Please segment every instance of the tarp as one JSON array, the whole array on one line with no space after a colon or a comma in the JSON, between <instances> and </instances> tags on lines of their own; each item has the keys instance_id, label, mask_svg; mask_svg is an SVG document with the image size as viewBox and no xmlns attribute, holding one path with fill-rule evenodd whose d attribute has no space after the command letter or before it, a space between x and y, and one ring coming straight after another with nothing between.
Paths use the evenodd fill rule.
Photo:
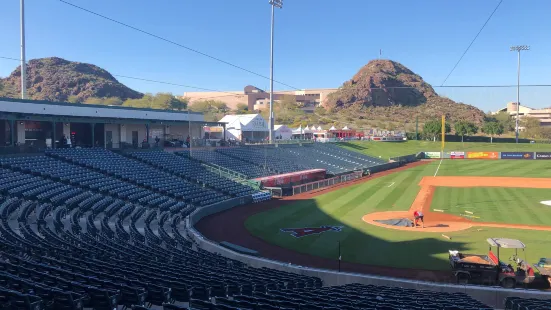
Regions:
<instances>
[{"instance_id":1,"label":"tarp","mask_svg":"<svg viewBox=\"0 0 551 310\"><path fill-rule=\"evenodd\" d=\"M404 218L400 218L402 219L397 219L379 220L375 220L375 222L381 223L386 225L395 226L408 227L412 227L413 223L410 219Z\"/></svg>"}]
</instances>

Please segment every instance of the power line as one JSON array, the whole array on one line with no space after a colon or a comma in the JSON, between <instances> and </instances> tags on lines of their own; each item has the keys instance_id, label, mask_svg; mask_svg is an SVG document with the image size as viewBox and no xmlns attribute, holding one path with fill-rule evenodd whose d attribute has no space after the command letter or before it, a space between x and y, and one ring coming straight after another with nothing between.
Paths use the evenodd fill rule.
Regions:
<instances>
[{"instance_id":1,"label":"power line","mask_svg":"<svg viewBox=\"0 0 551 310\"><path fill-rule=\"evenodd\" d=\"M106 16L87 9L69 2L63 0L59 0L60 2L94 15L118 24L131 29L155 38L166 42L185 49L203 56L225 64L241 70L255 75L266 79L270 80L270 78L261 74L252 71L219 58L209 55L205 53L181 44L166 38L141 29L122 22ZM274 80L273 81L277 83L291 88L296 90L300 90L300 89L284 83Z\"/></svg>"},{"instance_id":2,"label":"power line","mask_svg":"<svg viewBox=\"0 0 551 310\"><path fill-rule=\"evenodd\" d=\"M0 56L0 58L8 60L20 61L21 60L16 58L6 57Z\"/></svg>"},{"instance_id":3,"label":"power line","mask_svg":"<svg viewBox=\"0 0 551 310\"><path fill-rule=\"evenodd\" d=\"M226 93L233 95L235 95L235 93L231 92L212 89L199 87L192 86L188 85L173 83L171 82L161 81L149 79L138 77L127 76L125 75L112 74L113 76L130 79L143 81L161 84L176 86L189 88L213 92Z\"/></svg>"},{"instance_id":4,"label":"power line","mask_svg":"<svg viewBox=\"0 0 551 310\"><path fill-rule=\"evenodd\" d=\"M499 7L503 1L504 0L500 0L500 1L487 19L474 38L466 49L461 56L450 72L446 77L442 83L441 85L442 87L454 71L473 44L481 33L492 17Z\"/></svg>"},{"instance_id":5,"label":"power line","mask_svg":"<svg viewBox=\"0 0 551 310\"><path fill-rule=\"evenodd\" d=\"M216 98L223 97L240 96L244 96L246 93L240 94L236 94L235 92L225 91L188 85L171 82L156 80L142 77L138 77L118 74L111 74L117 77L130 79L160 84L182 87L219 93L228 95L214 96L204 98ZM433 88L513 88L518 86L516 85L447 85L443 86L433 86ZM369 87L370 90L399 89L416 89L416 87L410 86L392 86L390 87ZM551 87L551 84L525 84L519 86L523 87ZM20 61L19 59L11 57L0 56L0 58L10 60L16 61ZM333 90L338 91L340 88L326 88L323 90ZM280 92L285 92L283 91L277 91Z\"/></svg>"},{"instance_id":6,"label":"power line","mask_svg":"<svg viewBox=\"0 0 551 310\"><path fill-rule=\"evenodd\" d=\"M154 83L161 84L176 86L194 89L212 92L222 93L226 93L232 95L238 95L233 92L217 90L215 89L206 88L181 84L171 82L156 80L140 77L136 77L132 76L116 74L112 74L112 76L123 78L136 80ZM0 56L1 59L5 59L9 60L20 61L20 60L16 58ZM226 95L224 96L228 96L230 95Z\"/></svg>"}]
</instances>

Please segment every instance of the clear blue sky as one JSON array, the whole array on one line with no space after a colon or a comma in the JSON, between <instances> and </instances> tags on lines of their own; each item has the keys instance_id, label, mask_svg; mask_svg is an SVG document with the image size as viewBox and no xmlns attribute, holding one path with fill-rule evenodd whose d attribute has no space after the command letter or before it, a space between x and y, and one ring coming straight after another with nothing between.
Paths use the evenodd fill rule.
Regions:
<instances>
[{"instance_id":1,"label":"clear blue sky","mask_svg":"<svg viewBox=\"0 0 551 310\"><path fill-rule=\"evenodd\" d=\"M371 59L377 58L381 48L385 58L401 62L434 86L440 85L495 6L499 0L469 0L457 1L425 0L414 1L406 0L343 0L339 1L285 0L284 8L276 12L275 79L299 88L323 88L338 87ZM26 0L27 59L53 56L95 64L114 73L220 90L240 90L249 83L268 90L269 81L123 27L74 8L55 0ZM67 0L81 6L159 35L264 75L269 76L269 61L270 7L267 0L169 0L165 1L127 0ZM505 0L446 84L451 85L491 85L516 83L516 54L508 50L511 45L531 45L531 50L523 54L521 84L551 84L551 43L549 31L551 27L551 0ZM516 89L436 89L439 93L456 100L475 105L484 110L493 110L516 98ZM3 0L0 12L0 56L19 58L19 0ZM551 106L551 88L521 88L521 103L535 107ZM119 78L122 83L142 92L168 91L178 95L191 89ZM0 76L6 76L17 66L17 62L0 59ZM276 84L276 89L287 89Z\"/></svg>"}]
</instances>

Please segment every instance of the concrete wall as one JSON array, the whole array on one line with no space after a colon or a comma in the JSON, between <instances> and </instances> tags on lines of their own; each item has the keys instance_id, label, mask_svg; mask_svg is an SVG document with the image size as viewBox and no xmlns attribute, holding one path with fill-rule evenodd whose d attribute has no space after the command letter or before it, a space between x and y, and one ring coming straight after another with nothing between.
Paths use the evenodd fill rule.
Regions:
<instances>
[{"instance_id":1,"label":"concrete wall","mask_svg":"<svg viewBox=\"0 0 551 310\"><path fill-rule=\"evenodd\" d=\"M309 276L321 278L325 286L334 286L354 283L369 284L383 286L408 288L438 292L462 292L492 307L499 309L505 309L504 300L509 297L548 299L550 293L538 290L506 289L499 287L492 287L468 285L446 284L378 276L334 271L293 265L287 263L241 254L221 246L216 243L206 239L193 227L200 219L209 215L227 210L243 203L235 198L233 201L207 206L197 210L185 219L190 237L204 250L243 262L255 268L267 268Z\"/></svg>"},{"instance_id":2,"label":"concrete wall","mask_svg":"<svg viewBox=\"0 0 551 310\"><path fill-rule=\"evenodd\" d=\"M106 145L106 147L108 142L106 132L111 130L112 134L112 141L113 147L116 147L120 145L121 139L120 128L120 124L105 124L104 127L104 140Z\"/></svg>"},{"instance_id":3,"label":"concrete wall","mask_svg":"<svg viewBox=\"0 0 551 310\"><path fill-rule=\"evenodd\" d=\"M138 131L138 142L141 146L142 141L146 138L146 129L145 125L139 124L125 124L124 129L126 133L126 143L132 143L132 132L134 131Z\"/></svg>"}]
</instances>

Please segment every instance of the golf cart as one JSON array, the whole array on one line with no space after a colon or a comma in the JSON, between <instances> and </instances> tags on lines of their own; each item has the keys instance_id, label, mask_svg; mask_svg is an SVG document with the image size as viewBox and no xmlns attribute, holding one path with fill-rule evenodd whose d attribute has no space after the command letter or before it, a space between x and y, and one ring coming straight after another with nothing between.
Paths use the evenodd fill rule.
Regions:
<instances>
[{"instance_id":1,"label":"golf cart","mask_svg":"<svg viewBox=\"0 0 551 310\"><path fill-rule=\"evenodd\" d=\"M467 254L449 250L449 259L453 273L456 278L458 283L465 284L473 283L494 285L498 284L506 288L514 288L519 283L528 284L534 281L535 277L533 268L518 256L518 249L522 249L524 253L525 246L521 241L512 239L500 238L488 238L487 241L489 245L489 251L487 255ZM516 265L516 269L510 264L504 263L499 258L501 248L506 249L514 249L515 253L509 260ZM497 248L497 256L492 252L492 247Z\"/></svg>"},{"instance_id":2,"label":"golf cart","mask_svg":"<svg viewBox=\"0 0 551 310\"><path fill-rule=\"evenodd\" d=\"M539 262L535 264L534 265L534 269L536 269L545 280L549 283L549 284L551 288L551 258L541 258Z\"/></svg>"}]
</instances>

